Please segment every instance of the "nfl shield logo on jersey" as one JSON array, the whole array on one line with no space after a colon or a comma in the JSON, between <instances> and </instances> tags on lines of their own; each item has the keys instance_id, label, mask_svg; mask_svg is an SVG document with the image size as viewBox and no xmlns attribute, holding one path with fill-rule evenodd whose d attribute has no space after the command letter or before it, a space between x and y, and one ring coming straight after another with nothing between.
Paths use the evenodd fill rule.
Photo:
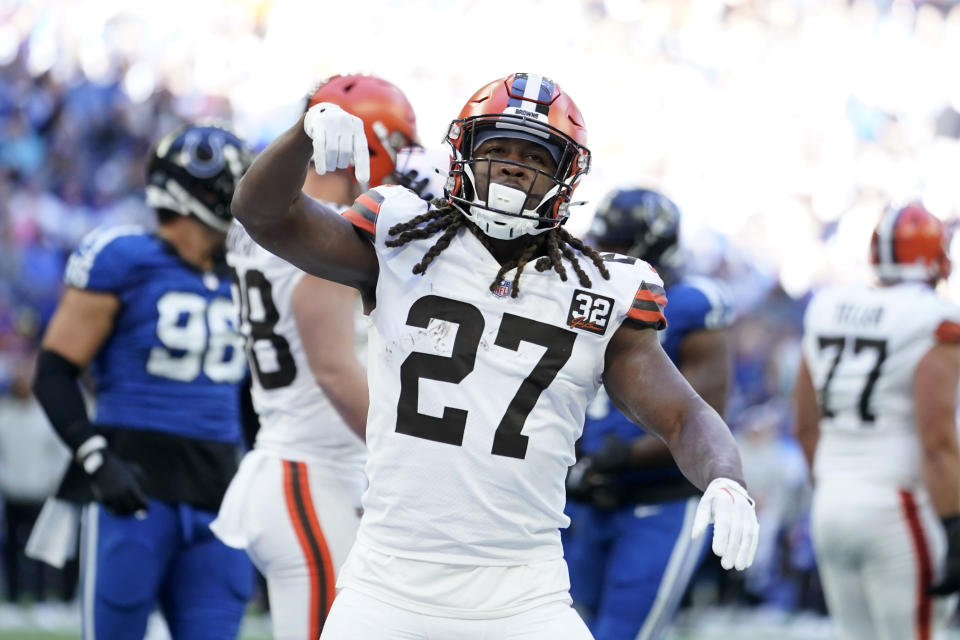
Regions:
<instances>
[{"instance_id":1,"label":"nfl shield logo on jersey","mask_svg":"<svg viewBox=\"0 0 960 640\"><path fill-rule=\"evenodd\" d=\"M497 297L506 297L510 295L512 282L502 278L500 282L492 291Z\"/></svg>"}]
</instances>

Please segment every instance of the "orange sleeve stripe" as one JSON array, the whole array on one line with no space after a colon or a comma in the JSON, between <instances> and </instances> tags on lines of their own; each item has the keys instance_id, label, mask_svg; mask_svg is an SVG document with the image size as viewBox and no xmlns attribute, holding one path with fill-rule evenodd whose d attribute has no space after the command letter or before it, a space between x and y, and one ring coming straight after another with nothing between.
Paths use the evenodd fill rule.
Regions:
<instances>
[{"instance_id":1,"label":"orange sleeve stripe","mask_svg":"<svg viewBox=\"0 0 960 640\"><path fill-rule=\"evenodd\" d=\"M641 322L655 324L659 327L666 327L666 318L662 313L636 308L631 308L628 312L628 317Z\"/></svg>"},{"instance_id":2,"label":"orange sleeve stripe","mask_svg":"<svg viewBox=\"0 0 960 640\"><path fill-rule=\"evenodd\" d=\"M665 295L657 293L653 291L641 288L637 292L635 299L638 300L645 300L654 302L661 307L665 307L667 304L667 299Z\"/></svg>"},{"instance_id":3,"label":"orange sleeve stripe","mask_svg":"<svg viewBox=\"0 0 960 640\"><path fill-rule=\"evenodd\" d=\"M355 226L363 230L372 235L375 235L376 231L376 226L374 222L368 219L351 208L347 208L341 215L346 218Z\"/></svg>"},{"instance_id":4,"label":"orange sleeve stripe","mask_svg":"<svg viewBox=\"0 0 960 640\"><path fill-rule=\"evenodd\" d=\"M960 343L960 323L948 320L943 320L938 326L935 332L936 339L940 342L944 343L953 344Z\"/></svg>"},{"instance_id":5,"label":"orange sleeve stripe","mask_svg":"<svg viewBox=\"0 0 960 640\"><path fill-rule=\"evenodd\" d=\"M370 197L369 192L363 194L356 199L356 201L367 207L374 215L379 215L382 200L379 202Z\"/></svg>"}]
</instances>

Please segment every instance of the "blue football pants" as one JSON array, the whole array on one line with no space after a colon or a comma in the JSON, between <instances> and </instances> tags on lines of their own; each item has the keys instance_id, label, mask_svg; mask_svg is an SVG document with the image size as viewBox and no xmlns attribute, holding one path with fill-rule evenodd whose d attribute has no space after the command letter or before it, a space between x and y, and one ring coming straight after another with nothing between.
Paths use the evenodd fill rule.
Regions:
<instances>
[{"instance_id":1,"label":"blue football pants","mask_svg":"<svg viewBox=\"0 0 960 640\"><path fill-rule=\"evenodd\" d=\"M664 637L689 582L702 558L712 531L708 530L699 540L691 541L690 535L698 498L651 505L637 505L614 510L601 510L585 504L569 501L566 510L572 525L563 535L564 551L570 572L571 594L575 605L584 616L596 640L658 640Z\"/></svg>"},{"instance_id":2,"label":"blue football pants","mask_svg":"<svg viewBox=\"0 0 960 640\"><path fill-rule=\"evenodd\" d=\"M225 546L208 528L216 513L151 499L146 517L118 517L93 502L84 509L81 544L81 591L83 640L143 640L149 615L159 605L174 640L236 640L245 608L253 587L253 568L245 552Z\"/></svg>"}]
</instances>

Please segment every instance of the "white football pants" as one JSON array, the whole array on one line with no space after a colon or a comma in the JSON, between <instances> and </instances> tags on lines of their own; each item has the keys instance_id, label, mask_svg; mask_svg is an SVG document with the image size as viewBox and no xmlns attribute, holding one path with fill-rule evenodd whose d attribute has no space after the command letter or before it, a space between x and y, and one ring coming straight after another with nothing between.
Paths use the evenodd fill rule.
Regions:
<instances>
[{"instance_id":1,"label":"white football pants","mask_svg":"<svg viewBox=\"0 0 960 640\"><path fill-rule=\"evenodd\" d=\"M254 450L246 455L225 497L218 517L211 527L224 542L231 546L245 548L252 561L266 578L275 640L317 640L324 625L335 595L336 577L355 539L360 519L360 498L366 482L361 469L351 474L333 474L328 465L285 460L273 454Z\"/></svg>"},{"instance_id":2,"label":"white football pants","mask_svg":"<svg viewBox=\"0 0 960 640\"><path fill-rule=\"evenodd\" d=\"M571 606L564 602L550 602L516 614L494 619L459 619L427 615L397 607L347 587L338 594L321 636L322 640L594 640L581 618Z\"/></svg>"},{"instance_id":3,"label":"white football pants","mask_svg":"<svg viewBox=\"0 0 960 640\"><path fill-rule=\"evenodd\" d=\"M875 483L861 484L829 479L818 483L814 495L811 517L813 543L829 611L843 640L935 640L943 631L948 617L956 605L956 597L934 598L926 594L926 588L940 578L945 559L946 547L945 533L925 491L908 491Z\"/></svg>"}]
</instances>

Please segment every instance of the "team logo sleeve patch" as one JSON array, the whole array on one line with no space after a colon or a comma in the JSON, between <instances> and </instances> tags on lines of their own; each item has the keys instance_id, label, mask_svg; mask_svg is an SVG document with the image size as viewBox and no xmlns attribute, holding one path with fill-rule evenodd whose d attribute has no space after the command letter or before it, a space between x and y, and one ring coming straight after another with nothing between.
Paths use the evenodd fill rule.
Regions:
<instances>
[{"instance_id":1,"label":"team logo sleeve patch","mask_svg":"<svg viewBox=\"0 0 960 640\"><path fill-rule=\"evenodd\" d=\"M955 344L960 343L960 323L949 320L943 320L937 327L935 333L936 338L939 342L951 344Z\"/></svg>"},{"instance_id":2,"label":"team logo sleeve patch","mask_svg":"<svg viewBox=\"0 0 960 640\"><path fill-rule=\"evenodd\" d=\"M568 313L567 325L571 327L600 335L604 334L608 325L614 302L612 298L600 295L596 293L580 289L575 289Z\"/></svg>"},{"instance_id":3,"label":"team logo sleeve patch","mask_svg":"<svg viewBox=\"0 0 960 640\"><path fill-rule=\"evenodd\" d=\"M372 189L357 198L351 207L343 211L342 215L346 218L371 241L375 240L377 218L385 196Z\"/></svg>"},{"instance_id":4,"label":"team logo sleeve patch","mask_svg":"<svg viewBox=\"0 0 960 640\"><path fill-rule=\"evenodd\" d=\"M637 290L631 308L628 312L627 316L645 328L660 330L666 329L667 324L663 309L668 302L663 288L657 285L643 282Z\"/></svg>"}]
</instances>

